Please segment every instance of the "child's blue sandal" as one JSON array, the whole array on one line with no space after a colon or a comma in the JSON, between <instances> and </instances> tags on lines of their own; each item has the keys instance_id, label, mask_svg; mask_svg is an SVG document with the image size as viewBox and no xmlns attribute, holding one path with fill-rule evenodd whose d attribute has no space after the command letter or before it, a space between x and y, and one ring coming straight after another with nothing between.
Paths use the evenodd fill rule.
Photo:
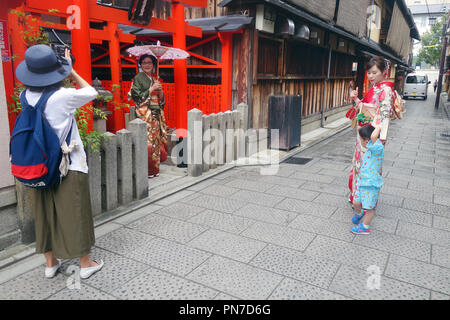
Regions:
<instances>
[{"instance_id":1,"label":"child's blue sandal","mask_svg":"<svg viewBox=\"0 0 450 320\"><path fill-rule=\"evenodd\" d=\"M366 229L363 225L362 223L361 223L356 226L352 227L351 226L351 231L353 234L362 235L366 235L370 234L370 227Z\"/></svg>"}]
</instances>

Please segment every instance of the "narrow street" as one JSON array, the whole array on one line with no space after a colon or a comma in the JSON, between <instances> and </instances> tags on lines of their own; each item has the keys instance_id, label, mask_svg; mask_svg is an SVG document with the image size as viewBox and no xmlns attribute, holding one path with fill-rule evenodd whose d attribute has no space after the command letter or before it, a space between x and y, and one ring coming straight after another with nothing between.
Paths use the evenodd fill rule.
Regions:
<instances>
[{"instance_id":1,"label":"narrow street","mask_svg":"<svg viewBox=\"0 0 450 320\"><path fill-rule=\"evenodd\" d=\"M351 128L300 153L295 157L312 158L307 164L282 163L275 176L261 175L259 167L240 167L230 170L116 220L99 229L92 257L105 260L104 270L87 280L81 281L80 289L69 289L65 271L71 265L77 265L76 261L65 261L63 271L51 280L44 279L44 264L0 285L0 299L379 299L450 299L450 121L441 110L434 111L435 94L430 93L427 101L408 99L405 120L391 122L383 168L384 182L370 235L355 236L350 232L352 211L348 201L348 176L356 132ZM24 268L18 263L16 269Z\"/></svg>"}]
</instances>

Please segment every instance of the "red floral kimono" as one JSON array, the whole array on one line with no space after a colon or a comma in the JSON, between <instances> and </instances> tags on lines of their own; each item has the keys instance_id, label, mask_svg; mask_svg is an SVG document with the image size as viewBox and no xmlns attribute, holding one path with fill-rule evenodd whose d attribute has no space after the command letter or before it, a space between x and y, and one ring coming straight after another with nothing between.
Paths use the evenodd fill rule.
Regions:
<instances>
[{"instance_id":1,"label":"red floral kimono","mask_svg":"<svg viewBox=\"0 0 450 320\"><path fill-rule=\"evenodd\" d=\"M357 129L369 124L378 125L383 125L385 121L389 121L392 107L393 97L393 88L394 84L391 82L382 82L371 88L361 102L373 105L370 107L364 107L363 112L368 119L365 123L358 122ZM349 188L351 192L349 200L353 203L353 197L357 189L356 182L360 173L361 163L367 150L367 149L362 146L358 132L357 133L355 148L354 155L353 153L352 167L349 178ZM386 141L382 140L383 146Z\"/></svg>"}]
</instances>

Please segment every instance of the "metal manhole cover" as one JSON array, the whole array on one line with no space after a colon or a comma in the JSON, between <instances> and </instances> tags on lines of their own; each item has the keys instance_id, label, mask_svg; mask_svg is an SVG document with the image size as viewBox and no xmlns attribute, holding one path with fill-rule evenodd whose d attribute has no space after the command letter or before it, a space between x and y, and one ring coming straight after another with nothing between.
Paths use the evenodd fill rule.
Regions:
<instances>
[{"instance_id":1,"label":"metal manhole cover","mask_svg":"<svg viewBox=\"0 0 450 320\"><path fill-rule=\"evenodd\" d=\"M304 165L314 159L312 158L306 158L296 157L292 157L285 161L285 163L294 164Z\"/></svg>"}]
</instances>

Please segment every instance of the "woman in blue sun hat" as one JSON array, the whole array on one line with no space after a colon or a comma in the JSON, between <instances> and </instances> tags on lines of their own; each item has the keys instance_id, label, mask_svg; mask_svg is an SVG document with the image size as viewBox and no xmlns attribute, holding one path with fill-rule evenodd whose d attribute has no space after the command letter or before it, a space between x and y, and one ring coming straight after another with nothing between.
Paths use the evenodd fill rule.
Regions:
<instances>
[{"instance_id":1,"label":"woman in blue sun hat","mask_svg":"<svg viewBox=\"0 0 450 320\"><path fill-rule=\"evenodd\" d=\"M60 140L62 146L72 127L70 144L73 148L70 154L70 162L64 170L68 173L57 186L42 189L32 188L26 189L30 194L31 202L34 210L36 243L36 253L43 253L46 259L45 277L50 278L54 277L61 265L61 259L67 259L80 258L80 278L87 278L102 268L104 264L102 260L96 261L91 259L90 252L95 240L88 179L88 169L85 151L74 116L76 110L95 98L99 93L73 69L69 50L65 50L65 57L58 57L48 45L35 45L27 49L24 61L20 63L16 69L16 75L18 80L25 85L25 99L31 107L35 106L44 92L49 89L56 89L46 103L43 114L46 119ZM72 78L81 89L63 88L62 81L68 77Z\"/></svg>"}]
</instances>

